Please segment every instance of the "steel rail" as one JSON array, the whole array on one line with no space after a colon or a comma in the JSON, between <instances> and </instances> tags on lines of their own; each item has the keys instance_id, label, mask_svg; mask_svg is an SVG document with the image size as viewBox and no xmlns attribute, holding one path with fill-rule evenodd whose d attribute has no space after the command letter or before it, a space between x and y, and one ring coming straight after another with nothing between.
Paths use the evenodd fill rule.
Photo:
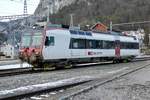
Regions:
<instances>
[{"instance_id":1,"label":"steel rail","mask_svg":"<svg viewBox=\"0 0 150 100\"><path fill-rule=\"evenodd\" d=\"M66 67L59 69L56 68L56 69L45 70L47 71L43 70L43 72L40 68L40 70L33 70L33 68L31 67L24 68L20 68L10 69L0 70L0 77L12 76L16 75L27 74L45 72L53 71L66 70L68 69L68 71L71 67L72 69L79 68L88 67L100 65L110 64L114 64L113 63L112 61L107 62L109 61L105 62L101 62L93 63L88 63L80 64L67 68L68 67L64 68ZM142 58L137 58L132 60L132 62L143 61L150 60L150 57L144 57Z\"/></svg>"},{"instance_id":2,"label":"steel rail","mask_svg":"<svg viewBox=\"0 0 150 100\"><path fill-rule=\"evenodd\" d=\"M28 93L26 92L20 95L16 95L11 97L10 96L7 98L7 97L3 99L11 99L12 99L16 98L15 99L19 98L23 98L27 96L27 97L30 96L34 95L35 94L40 94L45 92L50 91L56 90L69 88L72 87L79 85L83 84L81 83L85 84L89 82L95 82L95 84L90 85L90 86L80 90L76 92L72 93L69 95L65 96L59 99L62 100L67 100L72 97L84 92L86 92L94 88L105 84L109 82L111 82L126 75L130 74L137 71L147 67L150 65L150 63L142 66L138 66L135 68L128 69L125 71L117 73L108 77L107 75L105 78L101 78L105 80L101 80L100 78L96 78L92 80L88 81L90 80L86 81L87 80L78 83L72 84L72 83L67 85L63 85L56 87L58 86L54 87L50 88L51 89L47 88L40 90L33 91L32 93ZM148 58L147 56L146 58Z\"/></svg>"},{"instance_id":3,"label":"steel rail","mask_svg":"<svg viewBox=\"0 0 150 100\"><path fill-rule=\"evenodd\" d=\"M128 71L119 72L121 73L110 76L107 76L101 79L96 78L98 79L95 80L87 83L90 84L91 84L91 85L77 91L63 97L59 98L59 100L70 100L70 98L74 98L73 97L81 94L84 93L88 92L88 91L103 85L116 80L121 78L125 76L133 73L145 68L150 66L150 62L149 64L143 66L139 66L135 68L127 70ZM87 84L86 82L85 84Z\"/></svg>"}]
</instances>

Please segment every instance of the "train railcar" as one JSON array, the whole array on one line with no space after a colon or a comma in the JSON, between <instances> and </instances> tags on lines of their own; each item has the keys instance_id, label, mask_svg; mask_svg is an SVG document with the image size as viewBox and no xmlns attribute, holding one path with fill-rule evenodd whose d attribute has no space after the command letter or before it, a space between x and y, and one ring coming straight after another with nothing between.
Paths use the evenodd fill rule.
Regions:
<instances>
[{"instance_id":1,"label":"train railcar","mask_svg":"<svg viewBox=\"0 0 150 100\"><path fill-rule=\"evenodd\" d=\"M43 31L37 31L30 32L30 34L29 35L27 31L22 37L22 41L20 51L20 59L34 65L34 67L38 67L42 68L47 67L53 67L51 66L59 67L71 65L80 63L89 62L109 61L110 60L116 62L120 62L124 60L130 60L134 58L135 56L139 55L139 42L137 38L132 36L125 36L115 32L109 32L105 33L99 32L85 31L81 30L69 29L62 28L61 26L57 26L55 27L48 27Z\"/></svg>"}]
</instances>

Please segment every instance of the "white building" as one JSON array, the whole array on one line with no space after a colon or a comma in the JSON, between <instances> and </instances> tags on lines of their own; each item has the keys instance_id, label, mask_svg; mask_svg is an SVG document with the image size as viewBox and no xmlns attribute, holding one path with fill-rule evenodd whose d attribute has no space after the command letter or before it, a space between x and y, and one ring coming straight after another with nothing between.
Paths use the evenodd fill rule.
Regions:
<instances>
[{"instance_id":1,"label":"white building","mask_svg":"<svg viewBox=\"0 0 150 100\"><path fill-rule=\"evenodd\" d=\"M139 29L136 31L124 31L123 34L132 36L136 36L139 40L139 43L141 48L144 47L144 41L143 43L144 39L145 33L143 29Z\"/></svg>"},{"instance_id":2,"label":"white building","mask_svg":"<svg viewBox=\"0 0 150 100\"><path fill-rule=\"evenodd\" d=\"M15 50L14 46L13 46L9 44L4 44L6 45L2 45L0 49L0 53L1 52L5 55L4 59L7 58L11 59L15 59L17 56L16 50Z\"/></svg>"}]
</instances>

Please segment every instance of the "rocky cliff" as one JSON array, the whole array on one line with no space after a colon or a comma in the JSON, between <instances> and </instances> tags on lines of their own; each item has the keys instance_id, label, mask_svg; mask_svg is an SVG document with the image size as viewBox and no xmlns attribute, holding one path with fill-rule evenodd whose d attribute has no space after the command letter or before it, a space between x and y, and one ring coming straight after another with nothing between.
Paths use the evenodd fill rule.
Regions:
<instances>
[{"instance_id":1,"label":"rocky cliff","mask_svg":"<svg viewBox=\"0 0 150 100\"><path fill-rule=\"evenodd\" d=\"M47 16L48 9L48 5L50 8L50 13L52 14L56 13L65 6L67 6L75 2L75 0L41 0L36 10L35 11L35 15L43 16Z\"/></svg>"}]
</instances>

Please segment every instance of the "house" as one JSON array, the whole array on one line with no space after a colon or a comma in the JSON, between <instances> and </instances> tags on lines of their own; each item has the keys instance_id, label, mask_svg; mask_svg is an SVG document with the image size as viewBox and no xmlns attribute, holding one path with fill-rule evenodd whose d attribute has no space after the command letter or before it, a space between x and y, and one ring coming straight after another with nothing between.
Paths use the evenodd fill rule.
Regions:
<instances>
[{"instance_id":1,"label":"house","mask_svg":"<svg viewBox=\"0 0 150 100\"><path fill-rule=\"evenodd\" d=\"M99 22L100 23L97 23L91 27L91 30L99 32L108 32L108 27L103 24Z\"/></svg>"},{"instance_id":2,"label":"house","mask_svg":"<svg viewBox=\"0 0 150 100\"><path fill-rule=\"evenodd\" d=\"M3 54L2 57L3 55L3 59L13 59L17 58L18 54L17 50L13 45L7 44L3 44L5 45L1 45L0 50L1 54Z\"/></svg>"}]
</instances>

